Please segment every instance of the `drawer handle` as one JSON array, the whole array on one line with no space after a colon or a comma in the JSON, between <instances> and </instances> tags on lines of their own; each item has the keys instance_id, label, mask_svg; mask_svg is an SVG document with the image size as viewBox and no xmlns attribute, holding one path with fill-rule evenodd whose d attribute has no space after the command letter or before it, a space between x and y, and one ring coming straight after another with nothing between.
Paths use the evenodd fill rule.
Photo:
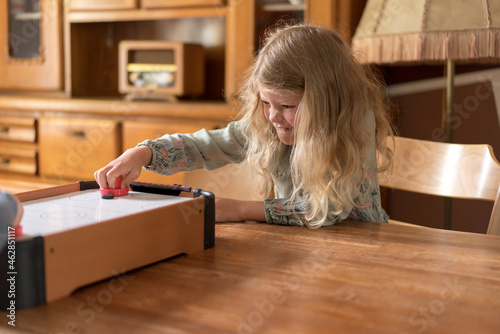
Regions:
<instances>
[{"instance_id":1,"label":"drawer handle","mask_svg":"<svg viewBox=\"0 0 500 334\"><path fill-rule=\"evenodd\" d=\"M5 134L9 133L9 127L10 126L0 125L0 133L5 133Z\"/></svg>"},{"instance_id":2,"label":"drawer handle","mask_svg":"<svg viewBox=\"0 0 500 334\"><path fill-rule=\"evenodd\" d=\"M86 137L85 131L81 130L68 130L68 135L73 137L77 137L84 138Z\"/></svg>"},{"instance_id":3,"label":"drawer handle","mask_svg":"<svg viewBox=\"0 0 500 334\"><path fill-rule=\"evenodd\" d=\"M4 157L0 156L0 164L2 164L6 165L10 164L10 158L8 157Z\"/></svg>"}]
</instances>

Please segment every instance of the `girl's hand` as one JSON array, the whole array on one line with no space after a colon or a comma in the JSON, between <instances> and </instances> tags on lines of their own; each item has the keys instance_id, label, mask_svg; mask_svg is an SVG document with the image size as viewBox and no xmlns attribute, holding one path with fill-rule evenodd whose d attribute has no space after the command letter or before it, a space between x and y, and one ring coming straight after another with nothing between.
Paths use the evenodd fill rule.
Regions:
<instances>
[{"instance_id":1,"label":"girl's hand","mask_svg":"<svg viewBox=\"0 0 500 334\"><path fill-rule=\"evenodd\" d=\"M115 182L116 178L124 176L121 182L121 187L125 188L136 179L139 177L143 166L147 166L151 163L152 153L150 148L146 146L142 146L138 147L132 148L126 151L119 157L111 162L106 166L98 170L93 174L100 187L113 189L115 186Z\"/></svg>"},{"instance_id":2,"label":"girl's hand","mask_svg":"<svg viewBox=\"0 0 500 334\"><path fill-rule=\"evenodd\" d=\"M216 222L241 221L246 221L250 220L255 221L266 221L264 209L264 201L243 201L225 198L220 198L216 196L215 201L215 205L216 213L215 218Z\"/></svg>"}]
</instances>

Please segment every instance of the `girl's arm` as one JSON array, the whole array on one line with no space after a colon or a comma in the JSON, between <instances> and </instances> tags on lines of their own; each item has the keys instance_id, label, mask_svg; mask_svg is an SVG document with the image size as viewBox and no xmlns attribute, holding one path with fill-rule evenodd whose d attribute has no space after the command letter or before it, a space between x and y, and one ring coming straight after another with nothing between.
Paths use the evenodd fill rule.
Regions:
<instances>
[{"instance_id":1,"label":"girl's arm","mask_svg":"<svg viewBox=\"0 0 500 334\"><path fill-rule=\"evenodd\" d=\"M212 170L233 163L239 163L243 161L245 156L244 144L241 138L238 122L230 122L226 128L215 130L207 131L203 129L193 134L180 134L166 135L155 140L147 140L137 145L140 146L148 146L152 152L152 157L150 165L145 166L146 170L163 175L170 175L180 172L189 171L200 169Z\"/></svg>"},{"instance_id":2,"label":"girl's arm","mask_svg":"<svg viewBox=\"0 0 500 334\"><path fill-rule=\"evenodd\" d=\"M216 211L216 222L239 221L258 221L265 222L266 220L263 201L243 201L225 198L220 198L216 197L215 201Z\"/></svg>"},{"instance_id":3,"label":"girl's arm","mask_svg":"<svg viewBox=\"0 0 500 334\"><path fill-rule=\"evenodd\" d=\"M164 175L171 175L178 172L204 168L211 170L232 163L240 163L244 158L243 144L239 136L239 128L236 122L232 122L224 129L208 131L202 130L192 134L180 134L166 135L155 140L148 140L139 144L134 148L127 150L119 157L111 162L106 166L96 171L94 175L99 185L104 188L114 188L115 180L118 176L123 176L122 189L139 177L143 167L149 171Z\"/></svg>"},{"instance_id":4,"label":"girl's arm","mask_svg":"<svg viewBox=\"0 0 500 334\"><path fill-rule=\"evenodd\" d=\"M378 183L378 179L376 171L368 174L371 183L367 178L359 188L364 197L360 198L356 201L357 205L353 207L346 207L339 213L336 205L330 201L329 205L329 215L323 226L327 226L346 219L359 221L386 222L388 218L381 205L381 201ZM290 198L265 199L264 204L264 209L267 223L286 225L303 225L307 223L307 196L296 198L293 202Z\"/></svg>"}]
</instances>

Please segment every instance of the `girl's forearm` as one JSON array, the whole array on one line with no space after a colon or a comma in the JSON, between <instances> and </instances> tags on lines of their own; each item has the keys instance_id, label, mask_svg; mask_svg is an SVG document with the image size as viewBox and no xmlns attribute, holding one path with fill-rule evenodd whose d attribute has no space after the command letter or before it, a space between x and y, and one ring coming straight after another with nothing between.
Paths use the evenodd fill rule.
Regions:
<instances>
[{"instance_id":1,"label":"girl's forearm","mask_svg":"<svg viewBox=\"0 0 500 334\"><path fill-rule=\"evenodd\" d=\"M220 198L216 197L216 222L233 221L246 221L250 220L257 221L266 221L263 201L243 201L231 199L224 198Z\"/></svg>"},{"instance_id":2,"label":"girl's forearm","mask_svg":"<svg viewBox=\"0 0 500 334\"><path fill-rule=\"evenodd\" d=\"M254 221L266 221L264 206L264 202L262 201L242 201L241 208L240 207L241 213L241 219L239 220L245 221L249 220Z\"/></svg>"}]
</instances>

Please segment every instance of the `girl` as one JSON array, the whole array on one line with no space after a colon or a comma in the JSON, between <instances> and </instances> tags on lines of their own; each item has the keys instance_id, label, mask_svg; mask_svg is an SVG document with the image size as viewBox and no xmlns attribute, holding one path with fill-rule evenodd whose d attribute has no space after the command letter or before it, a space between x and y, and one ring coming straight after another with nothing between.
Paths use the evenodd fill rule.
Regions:
<instances>
[{"instance_id":1,"label":"girl","mask_svg":"<svg viewBox=\"0 0 500 334\"><path fill-rule=\"evenodd\" d=\"M225 129L209 131L203 130L193 134L166 135L156 140L148 140L131 149L95 173L96 180L104 189L114 184L115 178L123 175L122 188L138 177L143 166L147 170L166 175L200 168L213 169L232 163L239 163L246 159L255 171L264 177L264 189L268 194L274 184L274 197L263 201L239 201L221 198L216 198L216 221L256 220L279 224L302 225L316 228L347 219L381 222L387 222L387 217L381 206L378 183L377 150L383 162L381 168L389 167L392 153L386 146L387 136L393 134L386 111L381 87L365 73L362 67L356 63L345 44L335 32L325 28L302 24L281 28L269 35L249 71L239 97L242 113L241 120L229 123Z\"/></svg>"}]
</instances>

